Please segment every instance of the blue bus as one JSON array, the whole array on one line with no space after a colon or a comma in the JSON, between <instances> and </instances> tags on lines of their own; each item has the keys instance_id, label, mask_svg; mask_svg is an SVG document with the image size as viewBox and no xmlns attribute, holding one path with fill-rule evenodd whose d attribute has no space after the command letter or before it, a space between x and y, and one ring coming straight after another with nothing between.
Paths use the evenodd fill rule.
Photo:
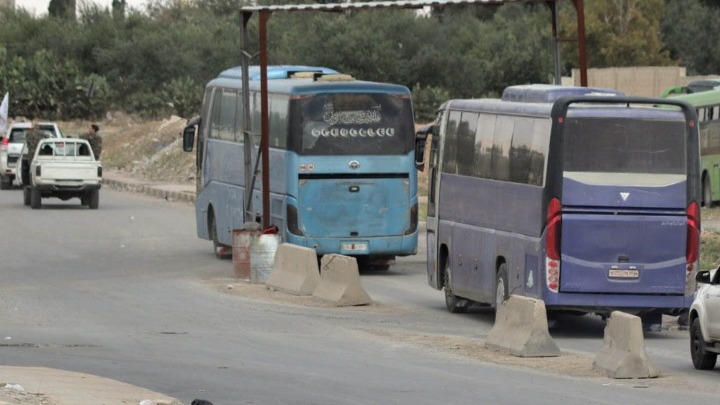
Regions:
<instances>
[{"instance_id":1,"label":"blue bus","mask_svg":"<svg viewBox=\"0 0 720 405\"><path fill-rule=\"evenodd\" d=\"M559 312L594 313L604 317L616 309L639 315L647 325L660 324L661 314L677 314L690 307L695 287L694 276L698 267L700 219L699 150L696 112L689 104L670 100L631 98L610 90L544 85L509 86L500 99L449 100L440 107L436 122L417 131L416 150L421 151L425 142L430 142L428 156L417 153L417 168L428 167L427 268L429 285L444 290L446 305L450 312L462 312L475 302L497 308L511 293L544 300L550 318Z\"/></svg>"},{"instance_id":2,"label":"blue bus","mask_svg":"<svg viewBox=\"0 0 720 405\"><path fill-rule=\"evenodd\" d=\"M319 256L332 253L355 256L361 265L387 269L396 257L415 254L417 249L418 220L417 173L414 163L414 124L410 90L404 86L356 80L328 68L301 66L271 66L267 68L270 176L270 218L285 242L315 249ZM197 184L196 217L198 237L214 241L216 254L222 255L232 243L232 231L242 228L247 219L246 210L251 209L250 219L262 217L261 182L257 181L249 188L245 179L246 148L252 149L252 167L256 167L260 137L261 107L260 68L254 65L248 69L249 113L254 141L246 146L243 129L242 70L238 67L226 70L207 84L200 117L185 132L185 150L190 151L197 132Z\"/></svg>"}]
</instances>

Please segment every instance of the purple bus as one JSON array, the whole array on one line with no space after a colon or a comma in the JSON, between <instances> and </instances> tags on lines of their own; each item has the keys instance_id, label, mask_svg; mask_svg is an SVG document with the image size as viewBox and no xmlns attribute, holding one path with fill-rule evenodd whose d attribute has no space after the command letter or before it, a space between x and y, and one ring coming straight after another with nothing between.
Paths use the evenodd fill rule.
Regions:
<instances>
[{"instance_id":1,"label":"purple bus","mask_svg":"<svg viewBox=\"0 0 720 405\"><path fill-rule=\"evenodd\" d=\"M501 99L449 100L440 107L435 123L419 130L416 139L416 167L428 169L427 268L429 285L444 290L446 305L450 312L462 312L475 303L497 308L511 293L544 300L549 316L562 312L594 313L604 317L616 309L639 315L646 325L659 324L662 314L677 314L690 307L695 289L694 277L699 261L700 220L699 145L695 108L681 101L627 97L613 90L545 85L525 85L506 88ZM425 142L430 142L428 157L423 153Z\"/></svg>"}]
</instances>

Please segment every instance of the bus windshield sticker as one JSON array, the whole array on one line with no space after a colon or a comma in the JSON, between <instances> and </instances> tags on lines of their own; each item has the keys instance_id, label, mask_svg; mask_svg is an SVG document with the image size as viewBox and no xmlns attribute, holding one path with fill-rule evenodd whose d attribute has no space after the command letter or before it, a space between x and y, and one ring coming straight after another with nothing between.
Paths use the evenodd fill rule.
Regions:
<instances>
[{"instance_id":1,"label":"bus windshield sticker","mask_svg":"<svg viewBox=\"0 0 720 405\"><path fill-rule=\"evenodd\" d=\"M372 106L367 110L335 111L334 105L331 101L323 107L323 120L330 125L341 124L364 124L379 123L382 118L380 111L381 107L377 104Z\"/></svg>"}]
</instances>

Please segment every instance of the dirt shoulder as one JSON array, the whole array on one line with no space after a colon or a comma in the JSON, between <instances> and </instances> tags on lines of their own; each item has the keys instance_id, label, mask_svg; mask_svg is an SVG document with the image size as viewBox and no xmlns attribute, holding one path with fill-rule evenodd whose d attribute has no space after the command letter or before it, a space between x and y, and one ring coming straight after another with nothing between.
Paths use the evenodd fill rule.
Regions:
<instances>
[{"instance_id":1,"label":"dirt shoulder","mask_svg":"<svg viewBox=\"0 0 720 405\"><path fill-rule=\"evenodd\" d=\"M18 367L0 366L0 405L8 404L19 405L122 405L134 404L153 405L182 405L177 399L139 387L102 377L86 374L48 368L36 367Z\"/></svg>"}]
</instances>

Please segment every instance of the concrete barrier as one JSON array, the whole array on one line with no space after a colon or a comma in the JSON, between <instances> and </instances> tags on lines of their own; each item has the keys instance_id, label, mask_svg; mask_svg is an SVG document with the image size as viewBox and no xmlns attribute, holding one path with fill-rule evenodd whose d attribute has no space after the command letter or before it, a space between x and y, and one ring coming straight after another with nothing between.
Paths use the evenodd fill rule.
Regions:
<instances>
[{"instance_id":1,"label":"concrete barrier","mask_svg":"<svg viewBox=\"0 0 720 405\"><path fill-rule=\"evenodd\" d=\"M312 295L320 279L317 261L316 250L286 243L281 243L276 252L272 268L265 284L268 289L274 289L296 295Z\"/></svg>"},{"instance_id":2,"label":"concrete barrier","mask_svg":"<svg viewBox=\"0 0 720 405\"><path fill-rule=\"evenodd\" d=\"M363 288L361 284L357 263L354 257L345 256L337 254L324 255L321 261L321 274L320 281L314 291L313 296L333 303L337 306L351 306L366 305L371 303L371 298Z\"/></svg>"},{"instance_id":3,"label":"concrete barrier","mask_svg":"<svg viewBox=\"0 0 720 405\"><path fill-rule=\"evenodd\" d=\"M594 359L593 368L604 372L609 376L616 379L635 378L651 378L658 377L658 370L648 360L645 352L641 319L633 315L618 311L614 311L608 320L604 332L603 347L600 353Z\"/></svg>"},{"instance_id":4,"label":"concrete barrier","mask_svg":"<svg viewBox=\"0 0 720 405\"><path fill-rule=\"evenodd\" d=\"M526 297L511 295L509 299L497 309L494 325L487 337L485 344L487 348L508 352L513 355L520 357L556 357L560 355L560 350L549 334L548 327L546 309L543 301Z\"/></svg>"}]
</instances>

